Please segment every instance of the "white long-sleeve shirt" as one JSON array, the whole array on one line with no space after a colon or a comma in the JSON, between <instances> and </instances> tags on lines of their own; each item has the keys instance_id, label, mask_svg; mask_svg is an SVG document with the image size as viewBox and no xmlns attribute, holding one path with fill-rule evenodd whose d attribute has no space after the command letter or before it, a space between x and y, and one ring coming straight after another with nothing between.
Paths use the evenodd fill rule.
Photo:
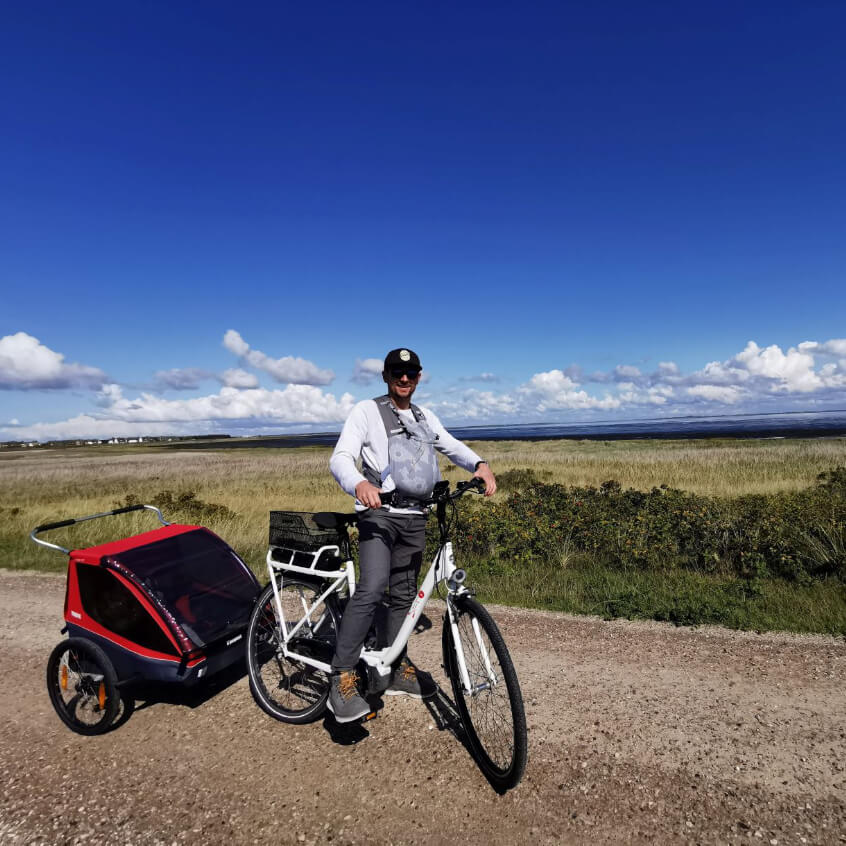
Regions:
<instances>
[{"instance_id":1,"label":"white long-sleeve shirt","mask_svg":"<svg viewBox=\"0 0 846 846\"><path fill-rule=\"evenodd\" d=\"M376 402L370 398L356 404L346 421L330 460L330 470L344 491L353 496L357 485L367 479L359 470L356 463L359 457L369 466L375 469L383 479L382 490L388 492L396 487L390 476L385 476L389 461L387 432ZM434 447L458 466L470 472L474 471L477 463L482 460L475 452L448 432L433 412L423 407L418 406L433 434L439 436ZM415 422L412 410L398 410L400 416L408 423ZM356 508L364 508L357 499Z\"/></svg>"}]
</instances>

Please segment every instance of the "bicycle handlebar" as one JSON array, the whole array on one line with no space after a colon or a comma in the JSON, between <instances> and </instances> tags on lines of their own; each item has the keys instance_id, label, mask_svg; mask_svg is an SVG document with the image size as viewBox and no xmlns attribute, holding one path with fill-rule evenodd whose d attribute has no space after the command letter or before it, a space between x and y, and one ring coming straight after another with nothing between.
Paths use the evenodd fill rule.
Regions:
<instances>
[{"instance_id":1,"label":"bicycle handlebar","mask_svg":"<svg viewBox=\"0 0 846 846\"><path fill-rule=\"evenodd\" d=\"M431 497L415 502L418 507L438 506L438 520L442 519L447 503L460 497L470 491L482 494L486 486L481 478L475 477L467 482L457 482L455 491L449 492L449 481L441 481L436 485ZM355 525L366 511L358 511L350 513L328 512L320 512L314 515L315 522L320 528L329 529L345 529L346 526ZM383 504L388 505L392 504L395 492L380 492L380 498Z\"/></svg>"},{"instance_id":2,"label":"bicycle handlebar","mask_svg":"<svg viewBox=\"0 0 846 846\"><path fill-rule=\"evenodd\" d=\"M431 496L425 499L418 500L417 503L422 507L441 504L459 498L468 492L483 493L486 487L485 483L480 477L475 477L471 480L458 482L454 491L449 491L449 481L441 481L436 484ZM392 491L389 492L380 492L380 498L383 504L392 505L396 492Z\"/></svg>"},{"instance_id":3,"label":"bicycle handlebar","mask_svg":"<svg viewBox=\"0 0 846 846\"><path fill-rule=\"evenodd\" d=\"M478 477L473 477L471 480L463 482L458 482L456 485L456 490L449 498L456 498L462 495L466 492L471 491L482 495L486 489L486 484L482 478Z\"/></svg>"}]
</instances>

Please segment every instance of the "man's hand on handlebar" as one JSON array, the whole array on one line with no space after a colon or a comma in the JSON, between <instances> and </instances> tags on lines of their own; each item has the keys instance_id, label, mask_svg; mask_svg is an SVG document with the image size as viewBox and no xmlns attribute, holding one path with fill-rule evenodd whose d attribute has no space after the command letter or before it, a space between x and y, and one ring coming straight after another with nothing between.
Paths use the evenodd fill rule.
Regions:
<instances>
[{"instance_id":1,"label":"man's hand on handlebar","mask_svg":"<svg viewBox=\"0 0 846 846\"><path fill-rule=\"evenodd\" d=\"M454 493L448 494L449 482L442 482L436 485L433 498L427 501L430 505L441 501L442 496L452 500L470 488L489 496L496 492L496 483L493 474L487 466L482 464L469 482L459 482ZM369 508L380 508L385 502L390 503L391 493L386 494L374 485L366 481L362 481L355 488L356 497L363 505ZM438 492L439 485L444 485L445 490Z\"/></svg>"},{"instance_id":2,"label":"man's hand on handlebar","mask_svg":"<svg viewBox=\"0 0 846 846\"><path fill-rule=\"evenodd\" d=\"M484 495L488 497L494 494L497 488L497 487L494 475L487 464L481 463L474 474L474 478L480 478L485 484L485 488Z\"/></svg>"},{"instance_id":3,"label":"man's hand on handlebar","mask_svg":"<svg viewBox=\"0 0 846 846\"><path fill-rule=\"evenodd\" d=\"M361 503L369 508L380 508L382 504L380 493L380 489L374 485L366 481L362 481L356 486L355 491L356 496Z\"/></svg>"}]
</instances>

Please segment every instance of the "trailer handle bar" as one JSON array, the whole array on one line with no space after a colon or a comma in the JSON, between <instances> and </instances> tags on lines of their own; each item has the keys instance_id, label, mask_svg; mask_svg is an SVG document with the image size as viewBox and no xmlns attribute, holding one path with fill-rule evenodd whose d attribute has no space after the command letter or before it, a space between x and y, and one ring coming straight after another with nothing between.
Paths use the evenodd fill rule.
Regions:
<instances>
[{"instance_id":1,"label":"trailer handle bar","mask_svg":"<svg viewBox=\"0 0 846 846\"><path fill-rule=\"evenodd\" d=\"M69 554L71 550L38 538L36 535L52 530L69 526L89 520L143 510L149 510L154 512L163 526L171 525L164 518L159 508L152 505L142 504L137 504L118 508L113 510L41 525L34 528L30 534L30 539L39 545L59 551L65 554Z\"/></svg>"}]
</instances>

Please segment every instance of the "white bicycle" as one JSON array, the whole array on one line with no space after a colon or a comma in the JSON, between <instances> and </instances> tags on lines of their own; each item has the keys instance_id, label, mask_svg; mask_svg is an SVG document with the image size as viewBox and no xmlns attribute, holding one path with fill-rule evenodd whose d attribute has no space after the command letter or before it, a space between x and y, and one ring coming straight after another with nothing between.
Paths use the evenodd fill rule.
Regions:
<instances>
[{"instance_id":1,"label":"white bicycle","mask_svg":"<svg viewBox=\"0 0 846 846\"><path fill-rule=\"evenodd\" d=\"M347 529L360 515L325 512L315 514L271 511L271 544L266 558L270 581L257 601L248 626L247 662L251 690L259 705L274 718L288 723L304 723L319 719L325 712L330 686L331 661L340 620L346 600L355 591L355 576ZM465 571L455 566L447 508L468 491L482 492L484 485L480 479L460 483L452 493L447 482L439 482L427 504L436 507L440 545L395 641L383 649L363 647L360 660L365 664L366 694L379 694L387 688L393 664L406 645L436 587L444 591L446 605L442 637L443 661L466 737L478 763L494 787L504 791L519 784L527 762L527 729L522 697L516 673L504 641L491 615L465 585Z\"/></svg>"}]
</instances>

